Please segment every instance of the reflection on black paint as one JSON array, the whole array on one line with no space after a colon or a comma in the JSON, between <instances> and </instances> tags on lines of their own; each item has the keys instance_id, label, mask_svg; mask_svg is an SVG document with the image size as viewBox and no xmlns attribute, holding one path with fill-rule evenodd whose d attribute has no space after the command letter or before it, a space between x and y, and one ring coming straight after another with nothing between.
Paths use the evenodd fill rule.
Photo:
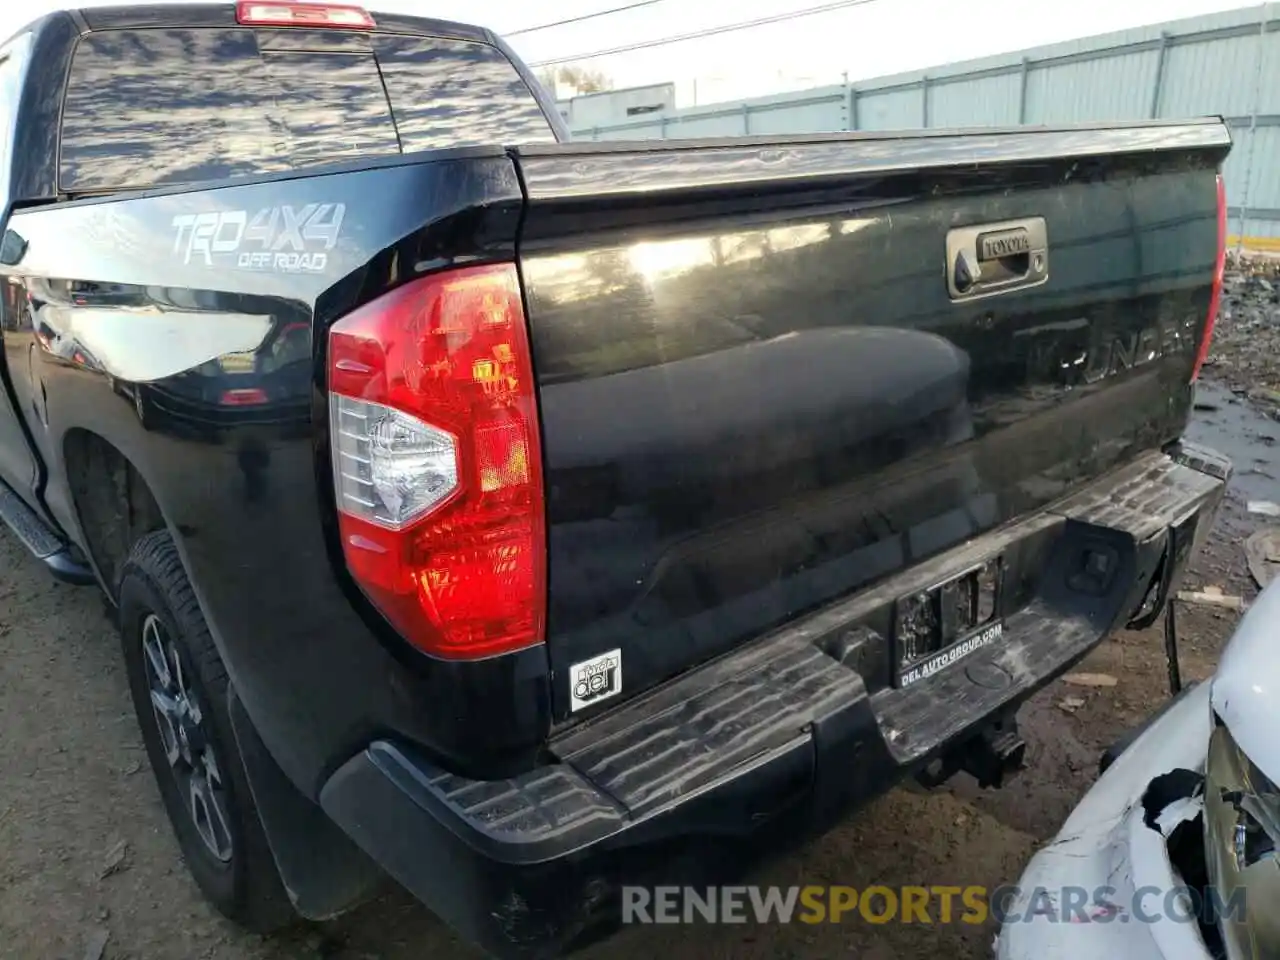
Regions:
<instances>
[{"instance_id":1,"label":"reflection on black paint","mask_svg":"<svg viewBox=\"0 0 1280 960\"><path fill-rule=\"evenodd\" d=\"M114 393L133 406L144 428L216 442L222 429L245 424L272 424L304 432L308 424L311 369L310 326L302 307L275 298L247 297L233 298L204 291L73 280L30 279L31 301L19 303L11 293L22 289L14 284L6 287L6 316L13 318L30 317L38 346L51 360L110 375ZM251 348L224 353L157 380L134 381L115 366L103 363L77 331L92 330L108 346L110 356L119 356L123 347L112 339L110 331L124 329L116 320L122 316L143 320L177 312L191 325L201 314L213 322L229 308L232 313L263 317L263 338ZM249 455L248 463L260 463L262 458Z\"/></svg>"},{"instance_id":2,"label":"reflection on black paint","mask_svg":"<svg viewBox=\"0 0 1280 960\"><path fill-rule=\"evenodd\" d=\"M70 192L166 184L279 172L309 164L464 145L555 141L553 131L528 87L501 53L487 44L457 40L327 32L204 28L100 31L82 37L74 57L63 117L61 187Z\"/></svg>"}]
</instances>

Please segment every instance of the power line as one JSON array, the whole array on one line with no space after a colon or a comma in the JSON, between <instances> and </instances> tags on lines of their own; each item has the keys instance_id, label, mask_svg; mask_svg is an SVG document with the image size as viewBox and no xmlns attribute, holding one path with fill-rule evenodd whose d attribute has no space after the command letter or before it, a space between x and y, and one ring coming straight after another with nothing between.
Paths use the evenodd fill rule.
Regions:
<instances>
[{"instance_id":1,"label":"power line","mask_svg":"<svg viewBox=\"0 0 1280 960\"><path fill-rule=\"evenodd\" d=\"M641 0L626 5L574 17L558 21L522 28L504 33L503 36L507 37L531 33L581 22L639 8L655 5L667 0Z\"/></svg>"},{"instance_id":2,"label":"power line","mask_svg":"<svg viewBox=\"0 0 1280 960\"><path fill-rule=\"evenodd\" d=\"M678 35L579 54L559 57L535 62L529 65L534 68L554 65L672 44L757 27L865 4L875 0L841 0L835 2L744 22L735 23Z\"/></svg>"}]
</instances>

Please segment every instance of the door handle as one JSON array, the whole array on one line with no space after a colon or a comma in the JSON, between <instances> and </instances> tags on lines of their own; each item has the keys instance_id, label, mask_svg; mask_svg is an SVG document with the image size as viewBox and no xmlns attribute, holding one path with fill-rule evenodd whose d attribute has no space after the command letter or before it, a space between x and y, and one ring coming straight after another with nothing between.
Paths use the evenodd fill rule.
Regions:
<instances>
[{"instance_id":1,"label":"door handle","mask_svg":"<svg viewBox=\"0 0 1280 960\"><path fill-rule=\"evenodd\" d=\"M946 238L946 275L949 294L952 300L968 300L1038 285L1048 281L1049 267L1046 223L1042 216L1020 220L974 225L949 231Z\"/></svg>"}]
</instances>

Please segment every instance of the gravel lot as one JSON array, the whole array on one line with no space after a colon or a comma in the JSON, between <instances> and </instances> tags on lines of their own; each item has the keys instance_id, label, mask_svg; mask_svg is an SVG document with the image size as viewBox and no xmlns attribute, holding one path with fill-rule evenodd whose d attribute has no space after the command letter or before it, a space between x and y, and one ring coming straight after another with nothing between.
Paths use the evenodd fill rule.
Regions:
<instances>
[{"instance_id":1,"label":"gravel lot","mask_svg":"<svg viewBox=\"0 0 1280 960\"><path fill-rule=\"evenodd\" d=\"M6 531L0 534L0 926L0 957L83 959L106 935L106 960L192 960L476 958L431 915L398 889L337 921L266 940L239 932L205 907L183 867L160 804L129 704L115 636L96 591L55 584ZM1052 835L1094 777L1099 750L1157 706L1167 693L1159 628L1109 640L1081 669L1117 676L1116 687L1099 689L1053 685L1028 706L1022 721L1030 749L1030 768L1002 792L988 792L961 778L938 791L900 788L804 851L765 870L755 879L768 884L997 884L1015 881L1034 846ZM1243 356L1261 331L1280 337L1276 308L1246 311L1250 337L1224 320L1223 349L1215 352L1215 373L1224 383L1203 388L1193 437L1226 450L1236 459L1238 474L1210 546L1196 561L1190 584L1252 596L1240 542L1260 521L1245 511L1245 499L1280 499L1280 428L1265 397L1245 397L1255 381L1276 385L1276 352L1267 371L1249 368L1242 383ZM994 930L962 925L874 926L857 920L830 926L635 928L583 956L676 960L739 957L977 958L988 955ZM1179 613L1186 676L1207 677L1237 614L1217 608L1185 607ZM1271 293L1258 286L1259 307Z\"/></svg>"}]
</instances>

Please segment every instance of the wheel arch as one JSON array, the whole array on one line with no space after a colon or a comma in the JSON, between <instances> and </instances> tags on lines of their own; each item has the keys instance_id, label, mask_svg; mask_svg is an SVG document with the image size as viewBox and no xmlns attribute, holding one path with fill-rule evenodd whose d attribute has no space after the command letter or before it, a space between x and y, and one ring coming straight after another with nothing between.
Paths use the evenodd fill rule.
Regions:
<instances>
[{"instance_id":1,"label":"wheel arch","mask_svg":"<svg viewBox=\"0 0 1280 960\"><path fill-rule=\"evenodd\" d=\"M134 544L149 533L169 528L152 488L141 472L119 448L98 433L85 428L73 428L64 436L63 453L70 501L82 539L82 546L98 574L99 582L113 604L118 603L118 587L121 568Z\"/></svg>"}]
</instances>

